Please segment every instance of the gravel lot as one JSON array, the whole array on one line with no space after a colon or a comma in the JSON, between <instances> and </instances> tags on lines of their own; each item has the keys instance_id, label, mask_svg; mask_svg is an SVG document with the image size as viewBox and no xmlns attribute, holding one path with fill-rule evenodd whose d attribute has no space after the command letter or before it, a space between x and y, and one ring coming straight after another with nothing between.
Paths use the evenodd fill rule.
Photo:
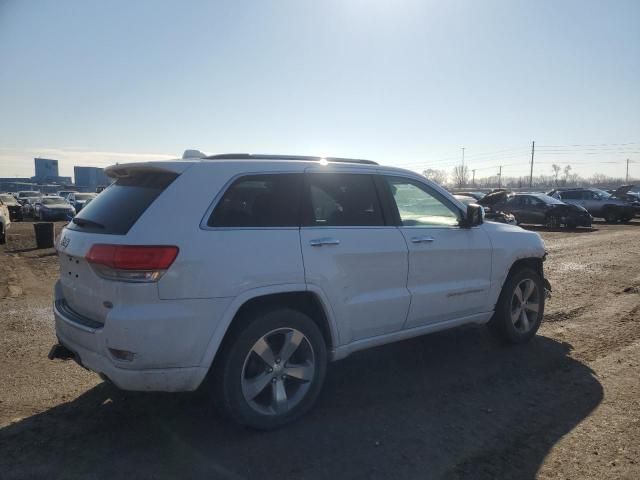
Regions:
<instances>
[{"instance_id":1,"label":"gravel lot","mask_svg":"<svg viewBox=\"0 0 640 480\"><path fill-rule=\"evenodd\" d=\"M53 250L36 250L30 222L13 224L8 244L0 248L0 478L204 478L485 478L640 479L640 221L627 225L596 224L594 231L542 232L550 254L545 269L554 289L538 338L522 347L502 347L481 327L463 328L361 352L330 366L324 391L315 410L297 423L276 432L260 433L238 428L219 417L201 394L121 394L72 362L48 361L46 355L55 340L50 306L58 262Z\"/></svg>"}]
</instances>

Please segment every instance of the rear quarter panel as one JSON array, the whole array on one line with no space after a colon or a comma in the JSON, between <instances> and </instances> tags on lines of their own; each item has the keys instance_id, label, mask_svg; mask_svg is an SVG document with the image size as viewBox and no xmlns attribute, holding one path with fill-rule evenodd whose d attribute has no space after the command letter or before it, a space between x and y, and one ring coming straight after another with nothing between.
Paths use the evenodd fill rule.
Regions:
<instances>
[{"instance_id":1,"label":"rear quarter panel","mask_svg":"<svg viewBox=\"0 0 640 480\"><path fill-rule=\"evenodd\" d=\"M212 204L231 181L241 175L269 172L303 172L304 165L283 166L254 162L221 162L213 160L196 164L181 174L144 214L127 235L127 241L138 244L177 245L180 250L175 262L158 283L159 295L162 299L211 298L234 297L248 290L279 284L304 284L304 273L298 228L227 229L223 228L210 229L200 226L204 219L205 225Z\"/></svg>"}]
</instances>

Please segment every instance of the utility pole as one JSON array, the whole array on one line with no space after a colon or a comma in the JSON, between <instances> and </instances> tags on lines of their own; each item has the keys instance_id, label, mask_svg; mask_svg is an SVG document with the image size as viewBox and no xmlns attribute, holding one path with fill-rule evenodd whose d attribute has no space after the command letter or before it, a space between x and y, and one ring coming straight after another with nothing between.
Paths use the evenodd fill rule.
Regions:
<instances>
[{"instance_id":1,"label":"utility pole","mask_svg":"<svg viewBox=\"0 0 640 480\"><path fill-rule=\"evenodd\" d=\"M626 162L626 178L625 183L628 183L629 179L629 159L627 159Z\"/></svg>"},{"instance_id":2,"label":"utility pole","mask_svg":"<svg viewBox=\"0 0 640 480\"><path fill-rule=\"evenodd\" d=\"M535 141L532 142L531 159L530 172L529 185L530 190L532 187L533 166L534 162L534 161Z\"/></svg>"},{"instance_id":3,"label":"utility pole","mask_svg":"<svg viewBox=\"0 0 640 480\"><path fill-rule=\"evenodd\" d=\"M498 179L498 188L501 188L501 173L502 167L500 164L499 168Z\"/></svg>"},{"instance_id":4,"label":"utility pole","mask_svg":"<svg viewBox=\"0 0 640 480\"><path fill-rule=\"evenodd\" d=\"M474 168L472 171L472 186L476 187L475 186L475 174L476 170Z\"/></svg>"},{"instance_id":5,"label":"utility pole","mask_svg":"<svg viewBox=\"0 0 640 480\"><path fill-rule=\"evenodd\" d=\"M462 165L464 168L465 156L465 147L462 147Z\"/></svg>"}]
</instances>

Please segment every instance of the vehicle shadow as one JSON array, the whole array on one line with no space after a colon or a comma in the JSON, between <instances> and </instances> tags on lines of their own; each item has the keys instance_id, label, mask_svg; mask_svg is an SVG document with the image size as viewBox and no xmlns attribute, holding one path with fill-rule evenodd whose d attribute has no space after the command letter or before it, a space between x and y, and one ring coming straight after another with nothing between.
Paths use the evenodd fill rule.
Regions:
<instances>
[{"instance_id":1,"label":"vehicle shadow","mask_svg":"<svg viewBox=\"0 0 640 480\"><path fill-rule=\"evenodd\" d=\"M611 223L607 222L604 220L593 220L593 224L604 225L612 226L625 227L640 227L640 223L639 219L636 218L626 223Z\"/></svg>"},{"instance_id":2,"label":"vehicle shadow","mask_svg":"<svg viewBox=\"0 0 640 480\"><path fill-rule=\"evenodd\" d=\"M543 225L521 224L520 226L525 229L533 231L554 232L570 233L574 234L581 233L591 233L599 230L598 228L590 227L579 227L571 228L561 227L553 228L547 227Z\"/></svg>"},{"instance_id":3,"label":"vehicle shadow","mask_svg":"<svg viewBox=\"0 0 640 480\"><path fill-rule=\"evenodd\" d=\"M588 367L569 356L571 345L540 336L527 345L508 348L497 343L483 327L466 327L361 352L330 366L325 386L316 408L296 423L274 432L257 432L235 426L219 416L203 394L124 394L103 383L69 402L0 429L0 471L5 479L30 477L69 478L117 478L125 475L139 478L488 478L533 479L548 452L556 442L592 412L603 398L603 388Z\"/></svg>"}]
</instances>

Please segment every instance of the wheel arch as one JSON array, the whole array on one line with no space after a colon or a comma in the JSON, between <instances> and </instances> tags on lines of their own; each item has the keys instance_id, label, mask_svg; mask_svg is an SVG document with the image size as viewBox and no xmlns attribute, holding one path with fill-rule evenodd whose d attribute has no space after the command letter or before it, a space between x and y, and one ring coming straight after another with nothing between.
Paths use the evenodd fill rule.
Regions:
<instances>
[{"instance_id":1,"label":"wheel arch","mask_svg":"<svg viewBox=\"0 0 640 480\"><path fill-rule=\"evenodd\" d=\"M524 268L529 268L539 273L544 280L543 258L537 257L527 257L525 258L521 258L514 261L509 269L504 281L503 286L506 279L514 273Z\"/></svg>"},{"instance_id":2,"label":"wheel arch","mask_svg":"<svg viewBox=\"0 0 640 480\"><path fill-rule=\"evenodd\" d=\"M518 258L513 261L502 280L499 290L495 291L493 305L494 311L505 285L509 278L515 273L525 268L529 268L537 272L542 278L545 289L551 291L551 286L544 276L544 270L543 266L544 262L544 257L532 256L528 256L526 257Z\"/></svg>"},{"instance_id":3,"label":"wheel arch","mask_svg":"<svg viewBox=\"0 0 640 480\"><path fill-rule=\"evenodd\" d=\"M284 307L294 309L306 314L317 323L325 340L329 354L339 345L339 338L332 312L322 292L309 288L305 284L297 285L283 285L261 288L248 291L235 298L227 308L214 332L201 362L203 369L203 380L208 371L212 368L218 355L225 343L250 316L253 311Z\"/></svg>"}]
</instances>

